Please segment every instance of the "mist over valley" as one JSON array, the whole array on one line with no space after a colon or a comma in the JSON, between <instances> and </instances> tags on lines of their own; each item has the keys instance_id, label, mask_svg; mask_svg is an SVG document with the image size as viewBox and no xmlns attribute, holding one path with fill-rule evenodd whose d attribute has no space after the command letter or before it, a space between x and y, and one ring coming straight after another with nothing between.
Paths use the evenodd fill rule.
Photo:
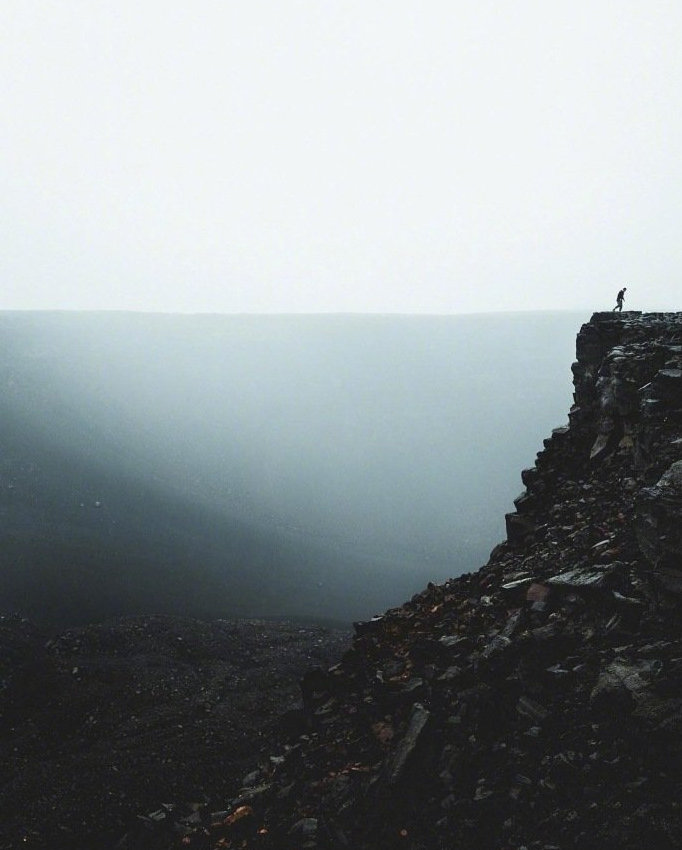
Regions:
<instances>
[{"instance_id":1,"label":"mist over valley","mask_svg":"<svg viewBox=\"0 0 682 850\"><path fill-rule=\"evenodd\" d=\"M571 376L575 331L584 317L569 312L451 316L349 315L183 315L128 313L27 313L0 313L0 385L2 389L0 476L0 607L51 625L67 625L138 613L171 613L198 616L300 617L345 620L363 618L402 602L427 583L477 569L504 534L504 514L521 488L520 469L531 464L551 428L564 423L571 400Z\"/></svg>"}]
</instances>

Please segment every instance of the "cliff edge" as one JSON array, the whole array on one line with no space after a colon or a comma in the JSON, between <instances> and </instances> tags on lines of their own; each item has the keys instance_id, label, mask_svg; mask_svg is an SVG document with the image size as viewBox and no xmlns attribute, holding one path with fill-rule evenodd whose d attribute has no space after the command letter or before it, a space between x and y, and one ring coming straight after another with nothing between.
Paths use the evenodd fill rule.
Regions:
<instances>
[{"instance_id":1,"label":"cliff edge","mask_svg":"<svg viewBox=\"0 0 682 850\"><path fill-rule=\"evenodd\" d=\"M301 727L244 781L240 794L217 811L196 814L193 821L175 822L182 847L329 848L430 850L470 848L670 848L682 846L682 617L682 314L596 313L578 334L574 373L575 397L568 424L551 433L532 468L523 471L524 489L507 518L507 536L480 571L428 588L404 605L356 626L353 646L335 667L309 672L302 684L305 709ZM138 846L139 836L130 835L120 847Z\"/></svg>"}]
</instances>

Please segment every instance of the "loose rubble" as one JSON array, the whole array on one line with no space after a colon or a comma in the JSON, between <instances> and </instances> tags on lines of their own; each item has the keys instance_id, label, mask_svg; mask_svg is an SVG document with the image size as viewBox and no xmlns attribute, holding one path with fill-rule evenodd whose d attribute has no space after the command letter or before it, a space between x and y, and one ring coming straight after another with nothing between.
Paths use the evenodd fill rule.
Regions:
<instances>
[{"instance_id":1,"label":"loose rubble","mask_svg":"<svg viewBox=\"0 0 682 850\"><path fill-rule=\"evenodd\" d=\"M302 727L298 681L309 666L329 663L349 645L348 630L287 621L239 620L202 621L168 616L135 617L73 629L51 638L19 616L0 616L0 849L69 850L112 848L124 833L138 833L146 848L173 841L176 822L188 829L197 827L210 796L234 795L258 754L268 751L272 735L280 728L287 734ZM261 792L257 773L251 773L241 806L248 806Z\"/></svg>"},{"instance_id":2,"label":"loose rubble","mask_svg":"<svg viewBox=\"0 0 682 850\"><path fill-rule=\"evenodd\" d=\"M522 479L526 488L507 517L507 540L495 548L484 568L437 586L432 584L406 604L355 627L354 643L337 665L312 671L303 679L304 727L279 738L279 747L246 778L238 796L211 810L200 811L197 823L177 823L176 847L215 848L406 850L616 848L674 848L682 846L682 478L682 314L596 313L578 334L574 401L567 426L556 429ZM134 850L143 846L131 835L120 847Z\"/></svg>"}]
</instances>

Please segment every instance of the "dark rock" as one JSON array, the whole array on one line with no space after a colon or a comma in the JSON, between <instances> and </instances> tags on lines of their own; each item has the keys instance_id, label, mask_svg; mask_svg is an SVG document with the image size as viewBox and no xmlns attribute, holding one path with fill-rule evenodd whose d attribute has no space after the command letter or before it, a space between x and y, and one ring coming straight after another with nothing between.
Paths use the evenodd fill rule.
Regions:
<instances>
[{"instance_id":1,"label":"dark rock","mask_svg":"<svg viewBox=\"0 0 682 850\"><path fill-rule=\"evenodd\" d=\"M439 638L439 643L446 648L452 648L460 646L466 646L470 644L470 637L459 635L446 635Z\"/></svg>"},{"instance_id":2,"label":"dark rock","mask_svg":"<svg viewBox=\"0 0 682 850\"><path fill-rule=\"evenodd\" d=\"M613 566L576 567L559 574L549 577L547 580L549 584L578 589L593 588L602 588L607 584L609 576L614 572Z\"/></svg>"},{"instance_id":3,"label":"dark rock","mask_svg":"<svg viewBox=\"0 0 682 850\"><path fill-rule=\"evenodd\" d=\"M394 786L401 778L405 768L417 747L429 721L430 713L422 704L415 703L412 708L406 731L386 760L383 772L383 777L388 786Z\"/></svg>"},{"instance_id":4,"label":"dark rock","mask_svg":"<svg viewBox=\"0 0 682 850\"><path fill-rule=\"evenodd\" d=\"M303 839L308 839L317 835L318 821L316 818L306 817L299 820L291 827L290 834L298 835Z\"/></svg>"},{"instance_id":5,"label":"dark rock","mask_svg":"<svg viewBox=\"0 0 682 850\"><path fill-rule=\"evenodd\" d=\"M550 712L543 706L526 696L521 696L517 703L516 710L521 715L529 718L537 723L544 721L549 717Z\"/></svg>"},{"instance_id":6,"label":"dark rock","mask_svg":"<svg viewBox=\"0 0 682 850\"><path fill-rule=\"evenodd\" d=\"M535 524L529 517L518 514L505 514L507 539L510 544L521 544L527 539L533 535L535 531Z\"/></svg>"},{"instance_id":7,"label":"dark rock","mask_svg":"<svg viewBox=\"0 0 682 850\"><path fill-rule=\"evenodd\" d=\"M522 578L518 578L511 581L505 583L501 585L501 589L505 591L513 591L518 589L527 587L533 580L532 576L529 575Z\"/></svg>"},{"instance_id":8,"label":"dark rock","mask_svg":"<svg viewBox=\"0 0 682 850\"><path fill-rule=\"evenodd\" d=\"M657 665L650 661L629 662L617 660L609 664L601 673L590 695L590 702L593 708L603 711L626 712L632 710L644 691L649 688L652 679L658 669Z\"/></svg>"},{"instance_id":9,"label":"dark rock","mask_svg":"<svg viewBox=\"0 0 682 850\"><path fill-rule=\"evenodd\" d=\"M638 541L644 555L655 568L661 568L662 572L660 577L665 588L679 594L679 578L676 574L682 567L682 461L675 461L665 472L654 487L643 488L637 500L636 518Z\"/></svg>"},{"instance_id":10,"label":"dark rock","mask_svg":"<svg viewBox=\"0 0 682 850\"><path fill-rule=\"evenodd\" d=\"M383 620L383 616L378 615L367 621L358 621L353 623L355 634L359 637L364 635L373 634L379 630Z\"/></svg>"}]
</instances>

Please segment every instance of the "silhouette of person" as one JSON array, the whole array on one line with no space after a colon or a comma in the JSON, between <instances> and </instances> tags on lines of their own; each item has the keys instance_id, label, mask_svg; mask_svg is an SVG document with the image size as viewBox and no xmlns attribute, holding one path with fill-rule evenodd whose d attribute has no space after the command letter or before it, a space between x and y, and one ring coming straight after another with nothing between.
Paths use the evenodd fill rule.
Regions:
<instances>
[{"instance_id":1,"label":"silhouette of person","mask_svg":"<svg viewBox=\"0 0 682 850\"><path fill-rule=\"evenodd\" d=\"M613 310L613 311L617 311L621 312L623 308L623 304L625 293L627 288L626 287L622 289L617 293L617 303Z\"/></svg>"}]
</instances>

